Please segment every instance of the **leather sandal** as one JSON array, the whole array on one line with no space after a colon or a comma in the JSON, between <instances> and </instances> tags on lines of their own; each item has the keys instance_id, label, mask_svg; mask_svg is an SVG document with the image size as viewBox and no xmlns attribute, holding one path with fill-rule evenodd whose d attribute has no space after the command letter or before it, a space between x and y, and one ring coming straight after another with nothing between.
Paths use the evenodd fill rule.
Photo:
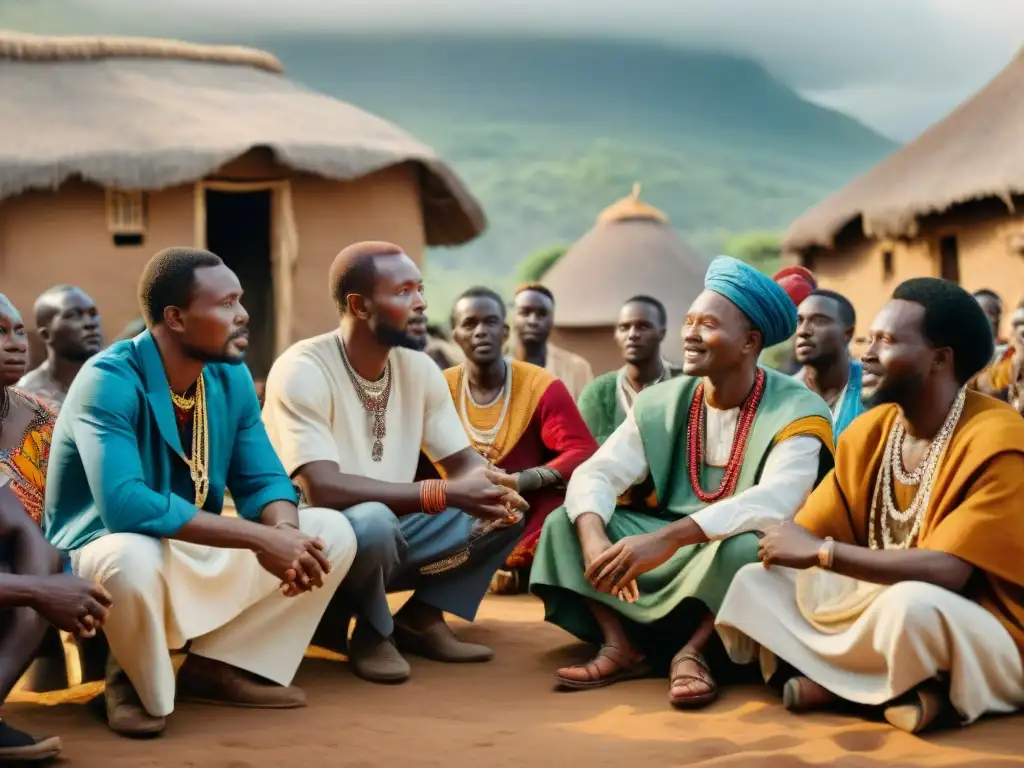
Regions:
<instances>
[{"instance_id":1,"label":"leather sandal","mask_svg":"<svg viewBox=\"0 0 1024 768\"><path fill-rule=\"evenodd\" d=\"M783 687L783 706L788 711L796 713L815 711L824 709L838 701L838 697L834 694L805 676L796 676L787 680Z\"/></svg>"},{"instance_id":2,"label":"leather sandal","mask_svg":"<svg viewBox=\"0 0 1024 768\"><path fill-rule=\"evenodd\" d=\"M672 660L670 670L670 684L669 701L672 706L682 709L689 709L702 707L708 705L717 698L719 690L706 661L700 653L692 653L683 648ZM702 683L708 686L709 690L703 693L680 696L673 695L672 691L677 685L693 681ZM678 673L678 668L687 661L693 662L698 667L698 675Z\"/></svg>"},{"instance_id":3,"label":"leather sandal","mask_svg":"<svg viewBox=\"0 0 1024 768\"><path fill-rule=\"evenodd\" d=\"M649 676L651 672L650 664L644 659L632 662L618 646L603 645L593 659L585 664L574 665L569 669L582 669L587 675L586 679L580 680L569 678L556 673L555 676L558 687L569 690L588 690L606 687L617 683ZM615 668L610 674L602 675L598 661L605 658L614 664Z\"/></svg>"}]
</instances>

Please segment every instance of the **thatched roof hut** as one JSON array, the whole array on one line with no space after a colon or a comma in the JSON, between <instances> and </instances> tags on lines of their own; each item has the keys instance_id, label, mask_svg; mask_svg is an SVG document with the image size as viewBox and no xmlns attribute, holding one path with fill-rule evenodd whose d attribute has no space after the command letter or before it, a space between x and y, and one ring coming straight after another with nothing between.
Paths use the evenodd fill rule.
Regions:
<instances>
[{"instance_id":1,"label":"thatched roof hut","mask_svg":"<svg viewBox=\"0 0 1024 768\"><path fill-rule=\"evenodd\" d=\"M709 261L683 240L671 227L666 214L639 199L640 187L635 185L632 194L618 201L601 213L594 227L575 243L542 279L556 296L554 342L586 358L598 374L618 367L622 363L612 335L621 304L633 295L648 294L664 302L669 314L668 333L663 351L670 360L680 361L682 352L678 334L690 304L703 289L703 277Z\"/></svg>"},{"instance_id":2,"label":"thatched roof hut","mask_svg":"<svg viewBox=\"0 0 1024 768\"><path fill-rule=\"evenodd\" d=\"M475 238L486 226L483 210L456 174L426 145L385 120L288 80L275 56L251 49L134 38L52 38L0 31L0 232L4 288L23 309L52 281L76 282L95 295L109 323L118 328L130 319L138 270L150 254L168 244L216 245L209 238L232 223L252 233L254 210L241 211L241 195L262 192L269 200L267 230L261 234L274 266L272 302L263 308L279 318L270 347L279 349L297 336L313 333L333 322L324 284L328 262L340 248L359 238L396 240L417 259L427 245L456 245ZM229 218L218 224L210 220L215 207ZM210 195L233 193L239 199L211 201ZM218 242L239 239L220 231Z\"/></svg>"},{"instance_id":3,"label":"thatched roof hut","mask_svg":"<svg viewBox=\"0 0 1024 768\"><path fill-rule=\"evenodd\" d=\"M783 238L783 250L812 268L822 285L847 292L858 308L862 332L894 283L915 275L935 275L957 280L973 291L984 286L1004 294L1004 302L1017 302L1024 290L1024 244L1019 195L1024 194L1024 153L1021 138L1024 128L1024 51L989 83L945 118L866 173L808 211L793 223Z\"/></svg>"}]
</instances>

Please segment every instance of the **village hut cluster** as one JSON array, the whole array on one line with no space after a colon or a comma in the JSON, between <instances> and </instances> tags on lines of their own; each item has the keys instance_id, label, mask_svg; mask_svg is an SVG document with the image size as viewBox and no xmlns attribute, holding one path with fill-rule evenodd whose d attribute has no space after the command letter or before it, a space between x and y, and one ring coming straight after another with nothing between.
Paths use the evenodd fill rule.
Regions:
<instances>
[{"instance_id":1,"label":"village hut cluster","mask_svg":"<svg viewBox=\"0 0 1024 768\"><path fill-rule=\"evenodd\" d=\"M427 246L462 244L485 229L485 214L464 184L430 147L382 119L289 81L276 57L259 50L132 38L51 38L0 31L0 110L5 124L0 136L0 285L18 307L28 311L37 295L56 282L80 285L100 304L109 337L137 316L136 281L149 256L166 246L189 244L214 250L240 275L252 319L250 361L255 376L265 373L276 354L295 340L324 331L337 322L323 280L332 259L342 245L365 239L391 239L419 261Z\"/></svg>"},{"instance_id":2,"label":"village hut cluster","mask_svg":"<svg viewBox=\"0 0 1024 768\"><path fill-rule=\"evenodd\" d=\"M1024 51L988 85L944 119L885 159L882 163L817 205L793 223L782 241L788 258L812 270L821 286L843 292L854 304L858 313L858 333L862 335L896 284L913 276L934 276L956 281L969 290L990 289L998 293L1006 306L1013 306L1024 297L1024 219L1020 213L1024 197L1024 153L1020 137L1024 119Z\"/></svg>"}]
</instances>

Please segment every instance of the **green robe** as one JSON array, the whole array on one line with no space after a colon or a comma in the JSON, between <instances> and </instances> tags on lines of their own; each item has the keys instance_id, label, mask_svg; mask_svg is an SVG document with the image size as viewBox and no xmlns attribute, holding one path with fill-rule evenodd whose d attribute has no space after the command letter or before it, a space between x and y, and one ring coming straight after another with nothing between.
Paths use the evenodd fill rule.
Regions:
<instances>
[{"instance_id":1,"label":"green robe","mask_svg":"<svg viewBox=\"0 0 1024 768\"><path fill-rule=\"evenodd\" d=\"M640 599L632 605L593 589L585 579L583 561L577 534L563 507L547 517L536 554L531 577L531 590L545 602L546 619L585 641L600 643L602 635L585 601L592 600L608 606L639 630L668 617L685 600L694 599L716 614L735 573L744 565L757 561L758 535L751 532L680 549L669 561L638 578ZM688 415L698 378L682 376L641 392L633 406L658 502L658 507L618 506L607 525L608 537L614 542L631 535L651 533L706 506L695 494L688 479L686 441ZM778 435L800 419L809 419L813 436L826 435L819 461L819 481L832 467L830 412L822 399L792 378L766 369L766 387L749 435L736 494L757 485L764 463ZM717 488L725 469L702 466L702 487Z\"/></svg>"},{"instance_id":2,"label":"green robe","mask_svg":"<svg viewBox=\"0 0 1024 768\"><path fill-rule=\"evenodd\" d=\"M618 381L619 371L615 370L598 376L581 393L578 403L578 407L585 422L600 446L604 443L625 419L626 414L622 406L618 391ZM669 376L673 378L681 375L682 371L678 367L665 363Z\"/></svg>"}]
</instances>

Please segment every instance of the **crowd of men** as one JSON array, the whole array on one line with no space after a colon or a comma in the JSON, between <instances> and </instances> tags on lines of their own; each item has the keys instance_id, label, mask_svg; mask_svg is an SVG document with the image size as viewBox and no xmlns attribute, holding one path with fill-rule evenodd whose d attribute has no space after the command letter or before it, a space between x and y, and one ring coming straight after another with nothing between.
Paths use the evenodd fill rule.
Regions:
<instances>
[{"instance_id":1,"label":"crowd of men","mask_svg":"<svg viewBox=\"0 0 1024 768\"><path fill-rule=\"evenodd\" d=\"M444 614L472 621L486 593L531 592L544 601L546 619L596 648L591 662L554 670L557 688L584 691L654 674L667 676L669 703L684 710L712 703L734 665L755 664L793 712L849 706L881 710L889 723L910 733L1024 705L1024 532L1015 507L1024 491L1024 422L1013 408L978 389L1013 401L1024 341L1024 311L1007 351L995 348L999 322L985 301L944 280L917 277L900 285L872 323L861 361L850 358L856 319L851 303L796 267L769 277L730 257L715 258L682 329L683 365L670 364L661 347L677 343L658 299L639 295L622 305L614 334L624 365L595 379L587 362L549 343L556 301L543 285L522 286L511 305L487 287L469 289L451 307L451 340L427 323L422 277L416 263L392 243L364 242L341 250L326 279L340 319L336 329L292 345L257 386L244 364L249 322L238 278L214 253L188 248L162 250L146 266L138 287L144 328L103 349L98 310L84 291L60 285L39 297L34 318L48 357L28 374L26 325L10 301L0 301L0 558L0 690L5 696L60 629L80 642L84 673L105 679L104 714L111 730L128 737L157 736L179 700L259 708L304 707L305 694L291 682L310 643L346 653L356 675L375 683L401 683L412 675L412 655L453 664L490 661L493 649L459 639ZM37 760L59 752L59 738L30 736L0 719L0 761ZM760 365L764 349L792 340L795 376ZM386 594L411 590L412 597L392 616ZM184 649L187 658L175 674L171 649Z\"/></svg>"}]
</instances>

